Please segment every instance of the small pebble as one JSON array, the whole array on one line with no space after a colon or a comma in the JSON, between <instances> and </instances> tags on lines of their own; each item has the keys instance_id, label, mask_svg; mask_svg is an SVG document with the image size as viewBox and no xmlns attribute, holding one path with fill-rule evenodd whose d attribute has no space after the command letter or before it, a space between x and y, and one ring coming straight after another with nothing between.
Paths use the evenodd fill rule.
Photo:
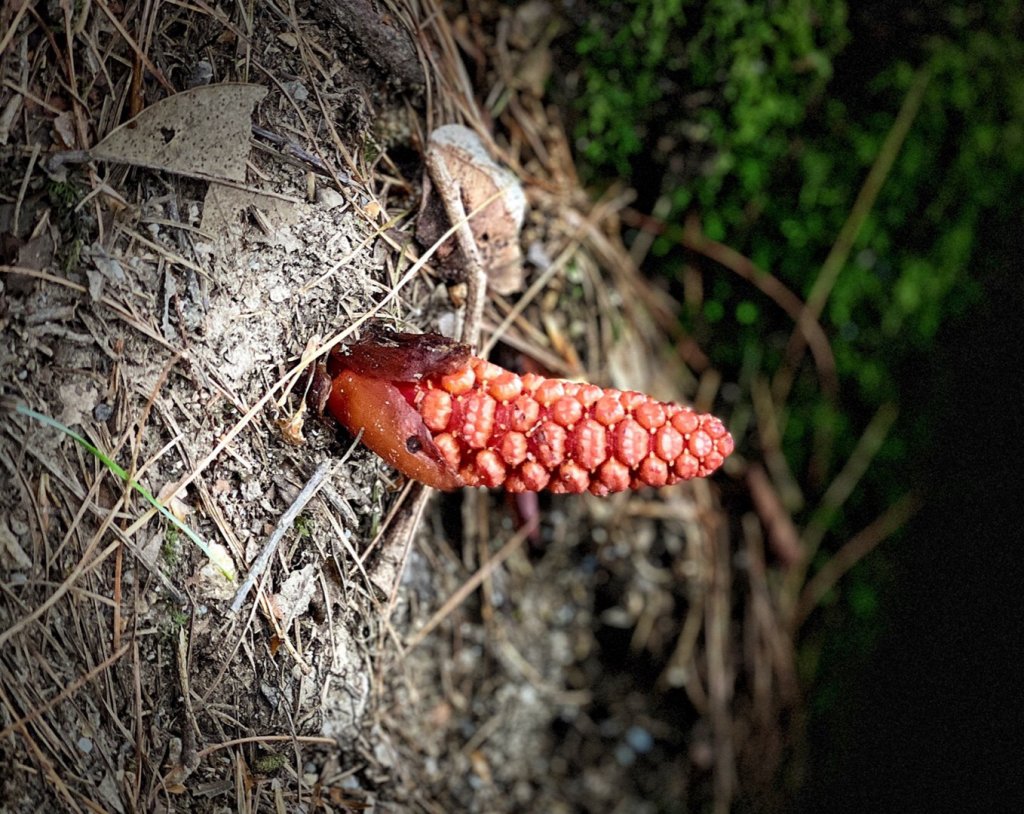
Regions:
<instances>
[{"instance_id":1,"label":"small pebble","mask_svg":"<svg viewBox=\"0 0 1024 814\"><path fill-rule=\"evenodd\" d=\"M634 725L629 728L625 734L625 740L634 751L640 754L644 754L648 752L653 748L654 742L652 735L646 729Z\"/></svg>"},{"instance_id":2,"label":"small pebble","mask_svg":"<svg viewBox=\"0 0 1024 814\"><path fill-rule=\"evenodd\" d=\"M114 411L112 407L105 402L100 402L93 408L93 417L96 422L107 422L112 416Z\"/></svg>"}]
</instances>

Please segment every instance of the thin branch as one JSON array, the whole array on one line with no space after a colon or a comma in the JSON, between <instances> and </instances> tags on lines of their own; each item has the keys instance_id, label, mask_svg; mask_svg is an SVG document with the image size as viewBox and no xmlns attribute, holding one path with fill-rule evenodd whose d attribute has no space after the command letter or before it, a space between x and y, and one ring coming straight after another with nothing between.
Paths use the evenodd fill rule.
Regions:
<instances>
[{"instance_id":1,"label":"thin branch","mask_svg":"<svg viewBox=\"0 0 1024 814\"><path fill-rule=\"evenodd\" d=\"M805 306L787 346L784 363L780 368L773 383L773 391L777 404L786 403L804 347L808 327L817 322L840 274L847 262L855 241L870 213L919 111L931 74L923 67L917 74L906 95L892 127L889 131L847 217L812 287Z\"/></svg>"},{"instance_id":2,"label":"thin branch","mask_svg":"<svg viewBox=\"0 0 1024 814\"><path fill-rule=\"evenodd\" d=\"M814 359L823 391L831 398L835 397L837 390L836 363L828 338L816 316L808 316L808 306L776 277L759 267L735 249L713 240L702 233L695 217L687 217L681 245L716 262L748 282L776 303L795 322L795 330L810 349Z\"/></svg>"},{"instance_id":3,"label":"thin branch","mask_svg":"<svg viewBox=\"0 0 1024 814\"><path fill-rule=\"evenodd\" d=\"M284 535L292 526L297 516L315 495L330 472L332 462L322 461L293 502L281 517L276 527L252 565L245 579L236 593L229 608L229 614L237 614L241 606L255 582L266 567Z\"/></svg>"},{"instance_id":4,"label":"thin branch","mask_svg":"<svg viewBox=\"0 0 1024 814\"><path fill-rule=\"evenodd\" d=\"M495 555L478 569L476 573L459 588L429 620L408 639L406 652L417 646L486 579L510 556L515 552L536 528L538 523L538 516L535 515L509 539Z\"/></svg>"},{"instance_id":5,"label":"thin branch","mask_svg":"<svg viewBox=\"0 0 1024 814\"><path fill-rule=\"evenodd\" d=\"M127 651L130 645L126 643L108 658L68 685L59 693L51 699L15 721L0 731L0 742L15 730L25 726L38 718L46 712L75 693L91 680L117 662Z\"/></svg>"},{"instance_id":6,"label":"thin branch","mask_svg":"<svg viewBox=\"0 0 1024 814\"><path fill-rule=\"evenodd\" d=\"M811 563L814 558L835 514L845 502L861 479L884 442L897 416L897 407L889 402L880 407L859 440L857 445L846 464L829 486L803 532L802 537L803 557L789 572L780 598L785 616L791 614Z\"/></svg>"},{"instance_id":7,"label":"thin branch","mask_svg":"<svg viewBox=\"0 0 1024 814\"><path fill-rule=\"evenodd\" d=\"M874 521L846 542L834 556L807 582L801 595L791 623L794 632L799 630L810 614L845 574L881 543L909 521L921 506L922 502L917 493L911 492L904 495L894 503Z\"/></svg>"}]
</instances>

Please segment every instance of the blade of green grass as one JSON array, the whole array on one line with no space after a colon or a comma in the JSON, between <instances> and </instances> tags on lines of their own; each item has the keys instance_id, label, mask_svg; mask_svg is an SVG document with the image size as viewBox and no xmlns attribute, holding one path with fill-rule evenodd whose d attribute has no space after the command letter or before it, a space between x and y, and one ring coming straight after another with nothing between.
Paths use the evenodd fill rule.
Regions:
<instances>
[{"instance_id":1,"label":"blade of green grass","mask_svg":"<svg viewBox=\"0 0 1024 814\"><path fill-rule=\"evenodd\" d=\"M128 472L117 463L83 437L61 423L19 403L15 408L17 412L63 433L74 440L104 464L108 469L119 477L138 493L190 539L208 558L213 559L209 546L194 532L177 518L142 485L129 477ZM234 580L227 572L220 569L229 580Z\"/></svg>"}]
</instances>

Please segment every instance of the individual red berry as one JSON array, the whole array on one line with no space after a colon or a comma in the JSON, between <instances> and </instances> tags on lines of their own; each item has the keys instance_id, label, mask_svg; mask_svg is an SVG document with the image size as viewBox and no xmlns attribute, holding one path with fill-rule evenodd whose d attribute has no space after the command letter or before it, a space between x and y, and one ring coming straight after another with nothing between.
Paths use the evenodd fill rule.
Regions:
<instances>
[{"instance_id":1,"label":"individual red berry","mask_svg":"<svg viewBox=\"0 0 1024 814\"><path fill-rule=\"evenodd\" d=\"M446 430L452 413L452 402L450 394L441 389L432 389L427 391L420 405L420 412L427 427L434 432L440 432Z\"/></svg>"},{"instance_id":2,"label":"individual red berry","mask_svg":"<svg viewBox=\"0 0 1024 814\"><path fill-rule=\"evenodd\" d=\"M539 491L544 489L549 483L551 476L550 471L536 461L528 461L521 466L519 471L519 475L525 488L520 491Z\"/></svg>"},{"instance_id":3,"label":"individual red berry","mask_svg":"<svg viewBox=\"0 0 1024 814\"><path fill-rule=\"evenodd\" d=\"M714 443L710 436L702 430L698 430L690 435L687 445L689 450L696 458L701 459L710 453L714 448Z\"/></svg>"},{"instance_id":4,"label":"individual red berry","mask_svg":"<svg viewBox=\"0 0 1024 814\"><path fill-rule=\"evenodd\" d=\"M671 422L673 427L685 436L695 431L699 425L699 417L691 410L685 408L681 411L673 416Z\"/></svg>"},{"instance_id":5,"label":"individual red berry","mask_svg":"<svg viewBox=\"0 0 1024 814\"><path fill-rule=\"evenodd\" d=\"M443 433L434 437L434 442L443 458L452 469L458 469L461 462L461 448L458 442L451 433Z\"/></svg>"},{"instance_id":6,"label":"individual red berry","mask_svg":"<svg viewBox=\"0 0 1024 814\"><path fill-rule=\"evenodd\" d=\"M609 427L613 426L623 419L625 415L625 410L619 400L617 393L607 393L594 403L592 411L593 418L603 425Z\"/></svg>"},{"instance_id":7,"label":"individual red berry","mask_svg":"<svg viewBox=\"0 0 1024 814\"><path fill-rule=\"evenodd\" d=\"M527 459L528 446L526 437L523 433L513 431L505 434L502 440L500 450L502 458L510 466L517 466Z\"/></svg>"},{"instance_id":8,"label":"individual red berry","mask_svg":"<svg viewBox=\"0 0 1024 814\"><path fill-rule=\"evenodd\" d=\"M567 433L564 428L552 421L545 421L540 426L529 438L529 448L539 463L551 470L561 464L565 458Z\"/></svg>"},{"instance_id":9,"label":"individual red berry","mask_svg":"<svg viewBox=\"0 0 1024 814\"><path fill-rule=\"evenodd\" d=\"M616 457L624 464L631 469L636 468L647 455L650 447L650 434L637 422L629 417L617 423L613 432L613 443Z\"/></svg>"},{"instance_id":10,"label":"individual red berry","mask_svg":"<svg viewBox=\"0 0 1024 814\"><path fill-rule=\"evenodd\" d=\"M585 419L576 427L574 435L575 442L572 452L574 459L582 466L592 472L608 458L607 439L605 427L594 419Z\"/></svg>"},{"instance_id":11,"label":"individual red berry","mask_svg":"<svg viewBox=\"0 0 1024 814\"><path fill-rule=\"evenodd\" d=\"M493 488L500 486L506 478L506 467L497 453L489 449L485 449L478 452L475 459L476 469L482 486Z\"/></svg>"},{"instance_id":12,"label":"individual red berry","mask_svg":"<svg viewBox=\"0 0 1024 814\"><path fill-rule=\"evenodd\" d=\"M674 462L673 469L680 478L687 480L697 476L699 474L700 462L687 451L684 451Z\"/></svg>"},{"instance_id":13,"label":"individual red berry","mask_svg":"<svg viewBox=\"0 0 1024 814\"><path fill-rule=\"evenodd\" d=\"M685 443L683 436L671 426L663 426L655 433L653 450L656 455L666 462L673 461L682 453Z\"/></svg>"},{"instance_id":14,"label":"individual red berry","mask_svg":"<svg viewBox=\"0 0 1024 814\"><path fill-rule=\"evenodd\" d=\"M561 398L565 396L565 383L560 380L552 379L546 379L539 384L534 391L534 396L538 403L543 407L548 407Z\"/></svg>"},{"instance_id":15,"label":"individual red berry","mask_svg":"<svg viewBox=\"0 0 1024 814\"><path fill-rule=\"evenodd\" d=\"M627 413L632 413L643 405L656 404L650 397L642 393L635 391L625 391L620 394L619 399Z\"/></svg>"},{"instance_id":16,"label":"individual red berry","mask_svg":"<svg viewBox=\"0 0 1024 814\"><path fill-rule=\"evenodd\" d=\"M654 487L659 487L663 486L667 483L669 472L667 462L653 454L642 461L638 470L638 478L643 484Z\"/></svg>"},{"instance_id":17,"label":"individual red berry","mask_svg":"<svg viewBox=\"0 0 1024 814\"><path fill-rule=\"evenodd\" d=\"M513 373L508 371L504 371L489 382L488 389L489 394L498 401L507 402L516 398L522 391L522 381L520 377Z\"/></svg>"},{"instance_id":18,"label":"individual red berry","mask_svg":"<svg viewBox=\"0 0 1024 814\"><path fill-rule=\"evenodd\" d=\"M453 395L457 396L467 392L472 388L475 382L475 375L471 367L468 366L445 376L441 380L441 385L444 390Z\"/></svg>"},{"instance_id":19,"label":"individual red berry","mask_svg":"<svg viewBox=\"0 0 1024 814\"><path fill-rule=\"evenodd\" d=\"M496 404L494 400L484 392L474 391L465 396L460 402L462 409L462 421L459 431L464 440L470 447L479 449L487 446L493 429Z\"/></svg>"},{"instance_id":20,"label":"individual red berry","mask_svg":"<svg viewBox=\"0 0 1024 814\"><path fill-rule=\"evenodd\" d=\"M580 465L569 460L559 467L557 478L549 487L551 491L577 494L586 491L590 483L590 473Z\"/></svg>"},{"instance_id":21,"label":"individual red berry","mask_svg":"<svg viewBox=\"0 0 1024 814\"><path fill-rule=\"evenodd\" d=\"M630 475L629 468L623 463L615 458L611 458L598 468L598 477L600 482L608 491L604 493L622 491L628 488L630 483Z\"/></svg>"},{"instance_id":22,"label":"individual red berry","mask_svg":"<svg viewBox=\"0 0 1024 814\"><path fill-rule=\"evenodd\" d=\"M551 405L550 410L551 417L560 425L567 428L573 427L581 418L583 414L583 408L579 401L569 395L565 395L558 399Z\"/></svg>"},{"instance_id":23,"label":"individual red berry","mask_svg":"<svg viewBox=\"0 0 1024 814\"><path fill-rule=\"evenodd\" d=\"M534 428L540 416L540 406L531 395L524 394L516 398L512 405L512 412L510 426L514 431L525 433Z\"/></svg>"},{"instance_id":24,"label":"individual red berry","mask_svg":"<svg viewBox=\"0 0 1024 814\"><path fill-rule=\"evenodd\" d=\"M641 426L648 430L655 430L663 426L666 420L666 412L662 404L653 400L647 399L636 407L633 411L634 417Z\"/></svg>"},{"instance_id":25,"label":"individual red berry","mask_svg":"<svg viewBox=\"0 0 1024 814\"><path fill-rule=\"evenodd\" d=\"M604 389L596 385L590 384L582 384L576 392L576 398L584 408L588 408L600 399L605 395Z\"/></svg>"}]
</instances>

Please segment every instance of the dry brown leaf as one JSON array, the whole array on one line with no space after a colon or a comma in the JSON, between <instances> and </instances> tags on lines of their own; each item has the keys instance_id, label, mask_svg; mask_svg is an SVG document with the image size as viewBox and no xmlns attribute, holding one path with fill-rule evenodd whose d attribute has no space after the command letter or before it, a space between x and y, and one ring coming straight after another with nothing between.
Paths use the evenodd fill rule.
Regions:
<instances>
[{"instance_id":1,"label":"dry brown leaf","mask_svg":"<svg viewBox=\"0 0 1024 814\"><path fill-rule=\"evenodd\" d=\"M249 84L223 83L195 88L166 98L147 108L135 118L112 131L89 152L90 158L134 165L151 169L237 181L244 181L253 107L268 93L265 87Z\"/></svg>"},{"instance_id":2,"label":"dry brown leaf","mask_svg":"<svg viewBox=\"0 0 1024 814\"><path fill-rule=\"evenodd\" d=\"M188 487L183 487L174 493L174 488L175 484L173 482L164 484L157 496L158 501L165 506L175 518L180 521L184 522L191 509L184 501L187 497L188 491Z\"/></svg>"},{"instance_id":3,"label":"dry brown leaf","mask_svg":"<svg viewBox=\"0 0 1024 814\"><path fill-rule=\"evenodd\" d=\"M308 608L310 601L318 587L318 569L315 564L311 563L301 569L290 574L281 586L279 592L273 597L280 620L282 629L287 629L295 618L304 615Z\"/></svg>"},{"instance_id":4,"label":"dry brown leaf","mask_svg":"<svg viewBox=\"0 0 1024 814\"><path fill-rule=\"evenodd\" d=\"M75 146L76 140L74 125L74 117L72 111L63 111L55 117L53 123L54 131L66 148L71 148Z\"/></svg>"},{"instance_id":5,"label":"dry brown leaf","mask_svg":"<svg viewBox=\"0 0 1024 814\"><path fill-rule=\"evenodd\" d=\"M18 569L29 570L32 566L32 561L14 534L7 525L4 518L0 518L0 568L6 571Z\"/></svg>"},{"instance_id":6,"label":"dry brown leaf","mask_svg":"<svg viewBox=\"0 0 1024 814\"><path fill-rule=\"evenodd\" d=\"M38 270L44 270L48 268L53 260L55 252L55 246L52 236L48 230L44 231L26 242L19 248L17 262L20 267ZM17 285L16 289L25 290L31 287L31 278L25 278L24 283Z\"/></svg>"},{"instance_id":7,"label":"dry brown leaf","mask_svg":"<svg viewBox=\"0 0 1024 814\"><path fill-rule=\"evenodd\" d=\"M93 407L101 400L98 388L90 381L78 378L70 378L59 386L58 391L60 400L63 408L58 419L68 427L81 426L86 426L91 422Z\"/></svg>"},{"instance_id":8,"label":"dry brown leaf","mask_svg":"<svg viewBox=\"0 0 1024 814\"><path fill-rule=\"evenodd\" d=\"M207 234L216 235L225 251L230 251L239 243L246 229L240 214L250 208L263 214L272 226L272 235L266 242L284 245L284 231L278 232L279 227L297 223L307 210L305 205L252 191L211 183L208 188L204 201L201 230ZM296 244L283 247L288 249L297 248Z\"/></svg>"},{"instance_id":9,"label":"dry brown leaf","mask_svg":"<svg viewBox=\"0 0 1024 814\"><path fill-rule=\"evenodd\" d=\"M525 217L526 199L519 181L513 173L497 164L490 156L475 131L460 125L446 125L434 130L430 137L428 149L440 158L457 186L487 273L489 289L504 296L522 290L524 279L519 234ZM435 192L427 197L417 223L417 238L427 244L435 243L449 227L445 211ZM450 256L455 250L455 241L451 237L437 254L441 257Z\"/></svg>"},{"instance_id":10,"label":"dry brown leaf","mask_svg":"<svg viewBox=\"0 0 1024 814\"><path fill-rule=\"evenodd\" d=\"M210 558L193 574L192 581L198 595L208 600L226 601L232 598L237 588L236 579L237 573L229 551L222 543L207 543Z\"/></svg>"},{"instance_id":11,"label":"dry brown leaf","mask_svg":"<svg viewBox=\"0 0 1024 814\"><path fill-rule=\"evenodd\" d=\"M15 93L10 98L2 110L0 110L0 145L6 145L10 137L10 130L21 109L23 98L21 94Z\"/></svg>"}]
</instances>

